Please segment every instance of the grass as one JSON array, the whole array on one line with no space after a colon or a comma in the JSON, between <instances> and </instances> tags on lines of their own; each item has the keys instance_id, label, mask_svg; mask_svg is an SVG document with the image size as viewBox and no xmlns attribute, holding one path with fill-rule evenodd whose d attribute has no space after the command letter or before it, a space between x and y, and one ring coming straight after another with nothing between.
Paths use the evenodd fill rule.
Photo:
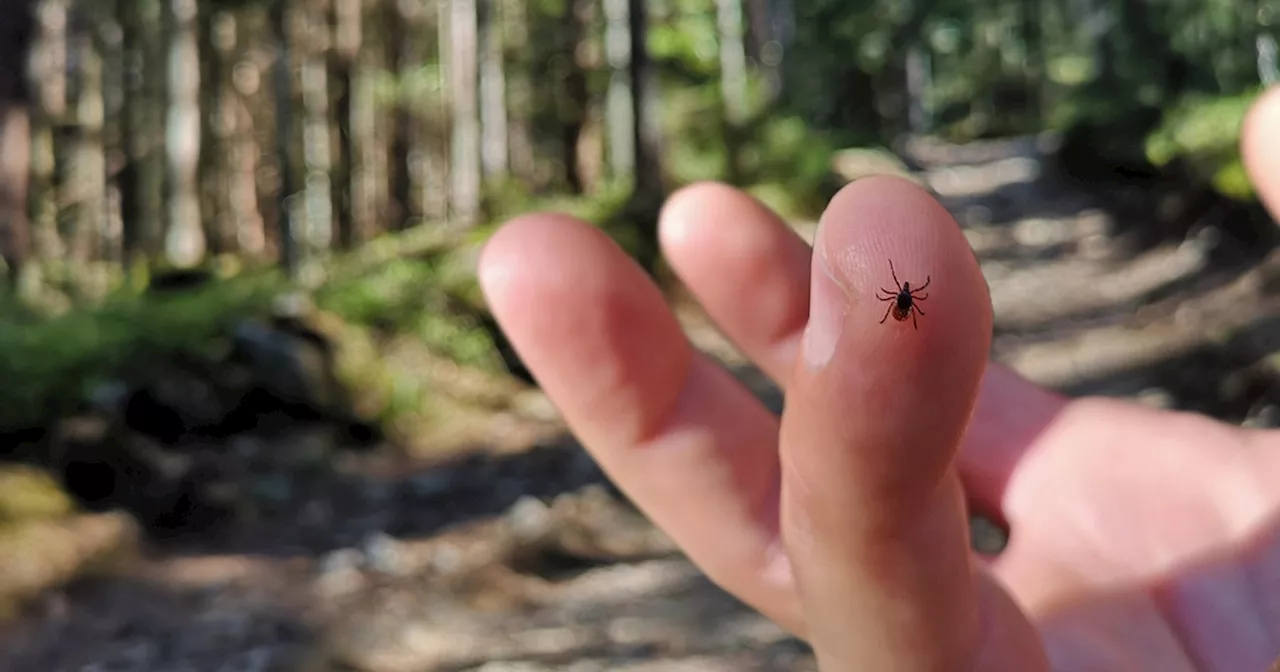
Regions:
<instances>
[{"instance_id":1,"label":"grass","mask_svg":"<svg viewBox=\"0 0 1280 672\"><path fill-rule=\"evenodd\" d=\"M0 379L10 383L0 387L0 432L44 425L81 405L98 383L129 375L129 371L179 351L215 359L229 345L228 336L235 322L267 315L277 297L300 290L309 294L322 314L329 334L341 340L339 351L345 354L345 381L367 386L386 377L378 372L377 344L391 334L408 336L440 356L468 365L493 371L501 365L490 337L480 325L474 280L440 237L417 231L378 241L351 254L333 259L324 282L310 288L291 282L275 269L252 269L217 280L195 290L169 295L151 295L121 287L97 302L45 317L14 301L0 305ZM385 415L387 408L378 408L373 415Z\"/></svg>"}]
</instances>

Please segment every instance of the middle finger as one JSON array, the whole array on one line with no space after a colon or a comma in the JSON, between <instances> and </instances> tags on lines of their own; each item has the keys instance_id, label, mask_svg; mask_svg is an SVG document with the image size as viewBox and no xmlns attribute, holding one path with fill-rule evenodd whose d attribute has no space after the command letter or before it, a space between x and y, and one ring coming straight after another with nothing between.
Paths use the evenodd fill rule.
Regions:
<instances>
[{"instance_id":1,"label":"middle finger","mask_svg":"<svg viewBox=\"0 0 1280 672\"><path fill-rule=\"evenodd\" d=\"M743 192L723 184L708 182L685 187L671 196L660 215L660 235L664 253L675 272L711 318L753 363L781 388L785 389L800 337L808 321L811 253L809 246L774 213Z\"/></svg>"}]
</instances>

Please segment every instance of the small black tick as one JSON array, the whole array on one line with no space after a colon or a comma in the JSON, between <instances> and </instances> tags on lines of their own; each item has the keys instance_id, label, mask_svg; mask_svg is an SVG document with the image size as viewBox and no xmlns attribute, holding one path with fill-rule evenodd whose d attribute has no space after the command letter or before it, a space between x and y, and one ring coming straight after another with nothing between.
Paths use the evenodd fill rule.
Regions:
<instances>
[{"instance_id":1,"label":"small black tick","mask_svg":"<svg viewBox=\"0 0 1280 672\"><path fill-rule=\"evenodd\" d=\"M896 321L905 321L909 315L913 322L913 328L918 329L918 323L915 313L925 315L917 302L927 299L929 294L915 295L928 287L931 281L931 276L927 276L925 284L913 290L909 282L901 283L897 280L891 259L889 263L892 277L897 287L896 291L879 288L876 298L882 301L888 301L892 302L885 314L880 321L882 325L891 313ZM883 292L887 296L881 296L879 292Z\"/></svg>"}]
</instances>

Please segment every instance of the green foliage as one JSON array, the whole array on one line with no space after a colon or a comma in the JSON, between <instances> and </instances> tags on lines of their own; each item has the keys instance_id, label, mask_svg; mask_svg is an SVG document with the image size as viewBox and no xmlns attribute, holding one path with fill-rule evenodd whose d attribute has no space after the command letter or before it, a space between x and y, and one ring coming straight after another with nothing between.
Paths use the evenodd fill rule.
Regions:
<instances>
[{"instance_id":1,"label":"green foliage","mask_svg":"<svg viewBox=\"0 0 1280 672\"><path fill-rule=\"evenodd\" d=\"M630 199L631 191L629 182L615 181L605 182L597 192L585 195L576 195L561 193L544 196L536 196L515 180L488 185L487 207L491 217L490 223L475 228L467 239L468 244L480 245L501 225L513 217L534 212L559 212L599 226L615 221ZM625 249L632 250L625 241L620 241Z\"/></svg>"},{"instance_id":2,"label":"green foliage","mask_svg":"<svg viewBox=\"0 0 1280 672\"><path fill-rule=\"evenodd\" d=\"M1194 174L1211 183L1221 194L1244 200L1252 200L1255 195L1244 168L1239 151L1240 135L1243 119L1249 107L1257 97L1256 93L1227 97L1189 96L1166 113L1163 124L1146 139L1146 154L1156 166L1164 166L1176 160L1183 160Z\"/></svg>"},{"instance_id":3,"label":"green foliage","mask_svg":"<svg viewBox=\"0 0 1280 672\"><path fill-rule=\"evenodd\" d=\"M668 76L679 71L695 83L699 81L713 83L719 70L719 42L714 5L709 2L699 2L703 7L692 6L681 12L672 14L667 21L651 25L647 39L651 59L663 65Z\"/></svg>"},{"instance_id":4,"label":"green foliage","mask_svg":"<svg viewBox=\"0 0 1280 672\"><path fill-rule=\"evenodd\" d=\"M96 307L72 310L51 319L35 321L24 311L0 312L0 378L14 383L0 388L0 428L9 429L39 424L78 405L92 387L130 365L142 353L157 353L213 347L238 315L266 308L278 281L269 273L222 281L210 287L177 296L161 298L121 290Z\"/></svg>"},{"instance_id":5,"label":"green foliage","mask_svg":"<svg viewBox=\"0 0 1280 672\"><path fill-rule=\"evenodd\" d=\"M238 320L265 315L276 297L295 288L278 271L252 270L235 277L219 279L203 287L171 295L145 294L121 288L96 306L79 307L52 318L41 318L20 304L0 305L0 378L14 383L0 388L0 430L38 426L81 405L91 389L99 383L126 374L141 361L153 361L175 351L216 354L226 346L228 334ZM349 377L387 378L377 370L377 343L390 338L408 338L441 358L495 371L500 365L491 339L481 323L474 278L456 255L443 252L438 237L411 231L376 241L330 263L330 280L314 290L317 307L344 322L337 330L344 338L363 339L370 351L358 361L372 369ZM403 407L408 391L391 396Z\"/></svg>"},{"instance_id":6,"label":"green foliage","mask_svg":"<svg viewBox=\"0 0 1280 672\"><path fill-rule=\"evenodd\" d=\"M719 92L715 87L686 86L678 88L672 84L664 94L664 133L667 140L663 159L670 178L678 184L710 179L723 179L729 174L729 148L726 135L729 132L723 120Z\"/></svg>"},{"instance_id":7,"label":"green foliage","mask_svg":"<svg viewBox=\"0 0 1280 672\"><path fill-rule=\"evenodd\" d=\"M475 281L445 254L422 257L408 257L394 260L350 281L323 286L316 293L316 305L350 323L366 326L381 334L411 336L432 350L462 364L494 370L498 365L493 343L470 308L467 296Z\"/></svg>"},{"instance_id":8,"label":"green foliage","mask_svg":"<svg viewBox=\"0 0 1280 672\"><path fill-rule=\"evenodd\" d=\"M741 150L742 166L751 191L772 207L788 216L813 218L821 212L841 184L831 170L836 148L828 135L810 128L803 119L795 116L775 117L764 117L754 128L749 140Z\"/></svg>"}]
</instances>

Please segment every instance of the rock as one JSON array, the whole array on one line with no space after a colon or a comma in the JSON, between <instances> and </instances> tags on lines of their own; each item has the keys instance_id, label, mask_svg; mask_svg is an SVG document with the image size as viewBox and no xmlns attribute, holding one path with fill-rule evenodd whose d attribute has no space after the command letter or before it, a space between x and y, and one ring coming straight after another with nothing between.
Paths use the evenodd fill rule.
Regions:
<instances>
[{"instance_id":1,"label":"rock","mask_svg":"<svg viewBox=\"0 0 1280 672\"><path fill-rule=\"evenodd\" d=\"M94 413L109 417L121 415L132 389L128 383L122 380L109 380L92 387L87 395L90 408Z\"/></svg>"},{"instance_id":2,"label":"rock","mask_svg":"<svg viewBox=\"0 0 1280 672\"><path fill-rule=\"evenodd\" d=\"M237 489L228 479L228 475L215 456L205 452L177 452L166 449L151 438L96 416L77 416L62 420L51 434L48 457L50 468L68 493L87 509L98 512L120 509L133 513L148 531L160 536L207 530L229 519L234 512Z\"/></svg>"},{"instance_id":3,"label":"rock","mask_svg":"<svg viewBox=\"0 0 1280 672\"><path fill-rule=\"evenodd\" d=\"M359 549L346 548L332 551L321 558L317 566L318 574L315 580L315 586L323 597L330 599L352 594L365 586L365 577L361 570L366 560L365 556Z\"/></svg>"},{"instance_id":4,"label":"rock","mask_svg":"<svg viewBox=\"0 0 1280 672\"><path fill-rule=\"evenodd\" d=\"M415 672L448 668L459 669L456 665L483 661L485 638L480 634L468 632L455 632L425 624L407 628L400 624L388 624L387 629L396 633L375 644L363 643L364 637L378 637L374 634L332 638L333 656L336 662L364 672ZM376 625L372 623L364 627L371 629Z\"/></svg>"},{"instance_id":5,"label":"rock","mask_svg":"<svg viewBox=\"0 0 1280 672\"><path fill-rule=\"evenodd\" d=\"M297 331L292 333L273 328L258 322L245 321L234 328L233 340L237 353L243 356L254 372L254 378L265 391L288 404L297 404L317 409L330 408L337 400L330 350L319 334Z\"/></svg>"},{"instance_id":6,"label":"rock","mask_svg":"<svg viewBox=\"0 0 1280 672\"><path fill-rule=\"evenodd\" d=\"M552 520L550 508L542 501L534 497L524 496L517 500L505 515L508 524L518 540L525 543L533 542L542 538L549 533Z\"/></svg>"},{"instance_id":7,"label":"rock","mask_svg":"<svg viewBox=\"0 0 1280 672\"><path fill-rule=\"evenodd\" d=\"M240 405L246 385L235 377L238 371L206 357L179 352L171 352L160 355L148 352L135 353L134 359L122 381L115 381L102 385L89 396L96 401L95 407L111 406L110 398L117 399L114 412L104 413L109 418L122 421L130 430L153 437L164 445L175 446L190 438L216 436L224 419ZM120 387L128 389L121 394Z\"/></svg>"},{"instance_id":8,"label":"rock","mask_svg":"<svg viewBox=\"0 0 1280 672\"><path fill-rule=\"evenodd\" d=\"M375 532L364 539L360 545L360 549L365 557L367 565L373 570L384 574L395 575L402 574L407 567L399 541L383 532Z\"/></svg>"},{"instance_id":9,"label":"rock","mask_svg":"<svg viewBox=\"0 0 1280 672\"><path fill-rule=\"evenodd\" d=\"M370 449L384 440L381 427L354 414L350 398L337 371L337 353L335 345L321 329L313 327L300 317L310 312L303 308L282 308L270 322L246 321L237 324L232 334L233 348L229 361L245 368L249 382L247 390L237 407L234 418L227 418L226 429L234 431L261 430L263 417L279 417L283 422L274 423L284 427L301 422L320 422L326 424L344 449Z\"/></svg>"},{"instance_id":10,"label":"rock","mask_svg":"<svg viewBox=\"0 0 1280 672\"><path fill-rule=\"evenodd\" d=\"M1173 395L1163 388L1157 387L1151 387L1140 391L1135 398L1137 402L1154 408L1167 409L1173 409L1176 405L1176 400Z\"/></svg>"}]
</instances>

